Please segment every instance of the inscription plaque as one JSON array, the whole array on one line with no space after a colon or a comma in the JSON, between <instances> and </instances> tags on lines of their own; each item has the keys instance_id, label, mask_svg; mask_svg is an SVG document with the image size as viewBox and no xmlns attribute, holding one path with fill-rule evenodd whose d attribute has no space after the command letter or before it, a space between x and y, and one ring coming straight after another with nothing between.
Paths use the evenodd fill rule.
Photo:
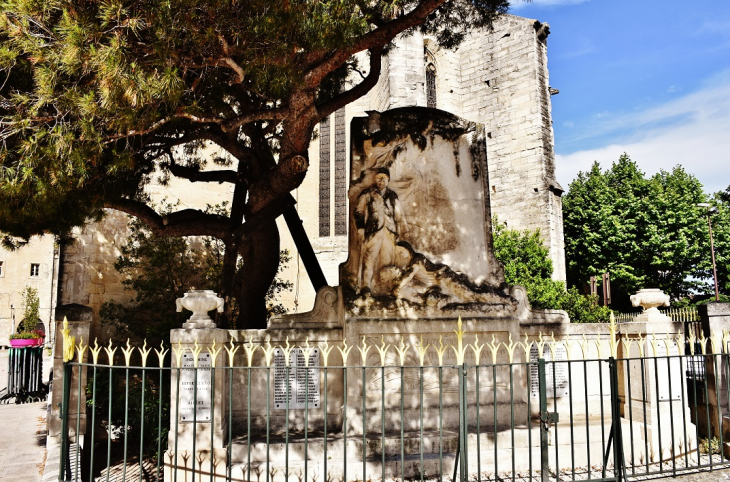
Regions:
<instances>
[{"instance_id":1,"label":"inscription plaque","mask_svg":"<svg viewBox=\"0 0 730 482\"><path fill-rule=\"evenodd\" d=\"M179 412L180 422L211 423L211 411L212 389L211 376L212 358L210 353L202 353L198 355L197 386L194 366L194 355L186 352L182 357L181 363L179 395L180 401Z\"/></svg>"},{"instance_id":2,"label":"inscription plaque","mask_svg":"<svg viewBox=\"0 0 730 482\"><path fill-rule=\"evenodd\" d=\"M682 382L681 380L682 372L678 348L676 344L672 342L668 355L666 345L663 343L657 343L656 358L657 382L657 392L659 401L680 400ZM648 384L652 380L647 380ZM651 393L648 389L646 393ZM660 358L667 357L669 354L669 358ZM670 391L670 383L671 385L671 394Z\"/></svg>"},{"instance_id":3,"label":"inscription plaque","mask_svg":"<svg viewBox=\"0 0 730 482\"><path fill-rule=\"evenodd\" d=\"M290 365L287 370L285 355L282 349L276 348L274 352L274 409L287 409L287 393L288 395L288 409L304 409L308 404L309 408L320 408L320 383L319 374L320 352L318 348L313 349L309 356L309 366L306 365L303 350L299 348L292 349L290 353Z\"/></svg>"},{"instance_id":4,"label":"inscription plaque","mask_svg":"<svg viewBox=\"0 0 730 482\"><path fill-rule=\"evenodd\" d=\"M546 366L546 397L565 397L569 395L568 379L567 370L568 370L567 363L558 363L567 360L567 352L564 345L560 344L555 347L555 363L547 363ZM539 398L539 382L537 360L538 362L538 350L537 345L533 344L530 351L530 387L530 396L533 398ZM543 357L546 362L552 361L552 352L546 344L543 348Z\"/></svg>"}]
</instances>

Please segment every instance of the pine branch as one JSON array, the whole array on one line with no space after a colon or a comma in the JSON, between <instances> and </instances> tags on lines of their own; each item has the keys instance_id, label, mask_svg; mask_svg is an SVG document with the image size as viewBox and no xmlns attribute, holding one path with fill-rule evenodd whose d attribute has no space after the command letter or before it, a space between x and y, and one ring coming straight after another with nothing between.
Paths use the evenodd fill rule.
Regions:
<instances>
[{"instance_id":1,"label":"pine branch","mask_svg":"<svg viewBox=\"0 0 730 482\"><path fill-rule=\"evenodd\" d=\"M352 102L365 95L376 85L380 76L382 64L382 53L384 48L381 46L371 49L370 54L370 72L361 83L349 90L336 96L328 101L320 105L317 109L321 119Z\"/></svg>"},{"instance_id":2,"label":"pine branch","mask_svg":"<svg viewBox=\"0 0 730 482\"><path fill-rule=\"evenodd\" d=\"M129 199L122 198L118 199L105 201L104 207L120 211L135 217L141 221L157 236L212 236L223 240L228 235L230 224L228 218L212 214L205 213L199 210L187 209L163 216L144 203Z\"/></svg>"},{"instance_id":3,"label":"pine branch","mask_svg":"<svg viewBox=\"0 0 730 482\"><path fill-rule=\"evenodd\" d=\"M239 181L237 171L227 170L201 171L191 167L178 165L173 161L164 163L160 166L170 171L174 176L186 179L192 182L202 182L235 183Z\"/></svg>"}]
</instances>

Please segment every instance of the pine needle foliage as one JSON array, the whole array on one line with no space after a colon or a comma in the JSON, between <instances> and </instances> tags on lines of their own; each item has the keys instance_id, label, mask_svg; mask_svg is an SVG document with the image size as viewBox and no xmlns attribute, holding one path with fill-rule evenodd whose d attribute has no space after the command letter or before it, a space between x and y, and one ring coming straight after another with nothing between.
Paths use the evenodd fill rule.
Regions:
<instances>
[{"instance_id":1,"label":"pine needle foliage","mask_svg":"<svg viewBox=\"0 0 730 482\"><path fill-rule=\"evenodd\" d=\"M267 284L274 278L278 256L278 237L269 206L280 204L303 181L308 166L307 151L315 126L323 118L367 93L379 79L382 57L396 36L420 29L434 36L445 47L454 48L472 28L488 28L496 17L507 10L508 0L325 0L103 0L0 0L0 230L24 238L44 232L61 233L102 216L105 208L117 209L140 219L159 236L212 236L224 241L226 248L264 263L249 263L253 285ZM143 189L162 170L162 177L232 184L233 197L229 216L188 209L162 216L148 205ZM232 159L220 165L202 149L214 146ZM253 224L248 234L236 229L245 221ZM264 308L254 315L260 328ZM262 255L261 250L275 243L277 247Z\"/></svg>"}]
</instances>

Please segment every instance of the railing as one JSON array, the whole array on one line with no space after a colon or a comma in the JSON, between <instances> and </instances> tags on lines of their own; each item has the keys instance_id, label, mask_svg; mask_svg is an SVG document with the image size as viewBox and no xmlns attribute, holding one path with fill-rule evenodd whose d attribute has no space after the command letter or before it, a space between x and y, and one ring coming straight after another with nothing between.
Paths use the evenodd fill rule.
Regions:
<instances>
[{"instance_id":1,"label":"railing","mask_svg":"<svg viewBox=\"0 0 730 482\"><path fill-rule=\"evenodd\" d=\"M47 393L47 386L42 383L43 359L43 346L30 346L28 347L12 347L8 349L7 393L0 397L0 403L9 403L12 398L16 404L34 401L41 401Z\"/></svg>"},{"instance_id":2,"label":"railing","mask_svg":"<svg viewBox=\"0 0 730 482\"><path fill-rule=\"evenodd\" d=\"M675 308L671 308L659 309L662 313L670 317L672 321L690 323L699 323L700 319L698 311L696 307ZM621 323L633 321L635 317L641 314L641 311L629 312L622 312L612 311L616 322Z\"/></svg>"},{"instance_id":3,"label":"railing","mask_svg":"<svg viewBox=\"0 0 730 482\"><path fill-rule=\"evenodd\" d=\"M459 326L457 346L372 345L364 341L351 355L353 346L309 346L255 346L250 342L242 346L173 347L171 360L166 349L157 349L156 366L146 365L151 349L123 347L124 365L115 365L115 347L89 349L93 363L81 363L88 347L82 344L66 349L62 433L86 434L84 449L69 453L76 436L62 438L65 445L59 480L122 480L303 482L408 479L510 480L624 480L665 473L675 475L692 470L726 467L721 414L729 408L720 391L722 375L730 376L728 354L720 352L728 333L702 340L703 353L685 353L681 338L617 338L614 324L610 340L550 340L542 337L520 343L467 343ZM81 369L88 370L89 427L84 430L80 417L69 419L70 379ZM692 356L701 356L707 366L703 395L682 376ZM447 350L455 355L456 364L442 363ZM79 385L76 404L79 414L83 390ZM190 396L178 395L184 387L192 387ZM426 363L434 351L439 364ZM204 409L184 410L187 403ZM205 355L212 364L201 368ZM524 355L524 361L514 361L515 355ZM140 367L130 364L138 356Z\"/></svg>"}]
</instances>

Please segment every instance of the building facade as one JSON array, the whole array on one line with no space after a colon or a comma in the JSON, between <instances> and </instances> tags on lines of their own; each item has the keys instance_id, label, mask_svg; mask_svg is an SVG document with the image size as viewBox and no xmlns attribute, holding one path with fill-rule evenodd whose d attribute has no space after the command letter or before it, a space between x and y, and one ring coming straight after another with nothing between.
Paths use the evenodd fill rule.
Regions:
<instances>
[{"instance_id":1,"label":"building facade","mask_svg":"<svg viewBox=\"0 0 730 482\"><path fill-rule=\"evenodd\" d=\"M28 286L37 290L40 303L40 316L48 336L52 331L57 292L58 272L58 258L59 250L52 235L32 237L28 244L15 250L8 250L0 245L0 346L9 346L9 335L15 332L24 315L22 297L23 292Z\"/></svg>"}]
</instances>

